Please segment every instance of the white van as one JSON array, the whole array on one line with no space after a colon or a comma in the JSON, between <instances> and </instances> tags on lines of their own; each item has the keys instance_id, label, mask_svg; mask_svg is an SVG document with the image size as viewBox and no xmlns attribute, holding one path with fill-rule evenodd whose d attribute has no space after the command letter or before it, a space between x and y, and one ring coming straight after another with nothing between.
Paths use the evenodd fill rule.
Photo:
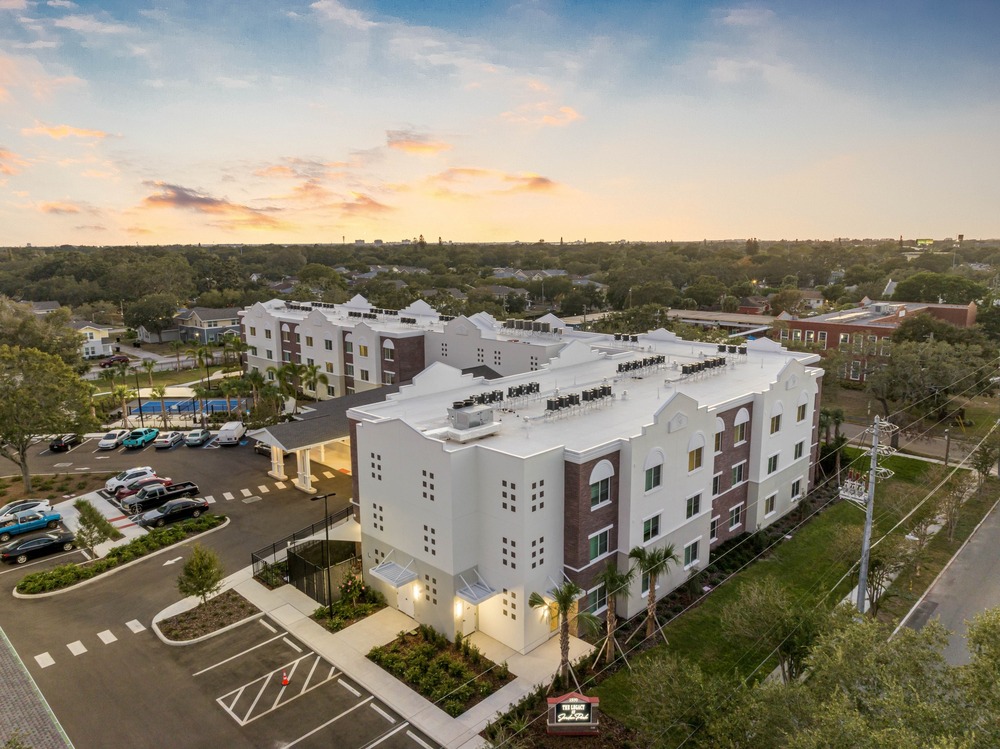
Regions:
<instances>
[{"instance_id":1,"label":"white van","mask_svg":"<svg viewBox=\"0 0 1000 749\"><path fill-rule=\"evenodd\" d=\"M238 444L245 434L247 429L241 421L233 421L223 424L218 433L217 439L217 443L221 445L233 445Z\"/></svg>"}]
</instances>

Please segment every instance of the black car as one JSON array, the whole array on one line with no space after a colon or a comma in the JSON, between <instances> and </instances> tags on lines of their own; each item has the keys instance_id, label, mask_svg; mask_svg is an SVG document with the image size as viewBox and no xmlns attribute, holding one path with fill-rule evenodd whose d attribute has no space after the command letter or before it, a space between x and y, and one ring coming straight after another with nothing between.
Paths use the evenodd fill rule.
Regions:
<instances>
[{"instance_id":1,"label":"black car","mask_svg":"<svg viewBox=\"0 0 1000 749\"><path fill-rule=\"evenodd\" d=\"M67 451L73 446L79 444L80 440L80 436L76 434L64 434L52 440L49 445L49 449L53 452Z\"/></svg>"},{"instance_id":2,"label":"black car","mask_svg":"<svg viewBox=\"0 0 1000 749\"><path fill-rule=\"evenodd\" d=\"M208 511L209 503L204 498L182 498L168 501L158 508L146 512L139 517L138 524L144 527L161 527L168 523L187 518L196 518Z\"/></svg>"},{"instance_id":3,"label":"black car","mask_svg":"<svg viewBox=\"0 0 1000 749\"><path fill-rule=\"evenodd\" d=\"M27 562L29 558L61 551L71 551L75 546L75 536L71 533L48 533L38 536L16 540L0 549L0 558L5 562L20 564Z\"/></svg>"}]
</instances>

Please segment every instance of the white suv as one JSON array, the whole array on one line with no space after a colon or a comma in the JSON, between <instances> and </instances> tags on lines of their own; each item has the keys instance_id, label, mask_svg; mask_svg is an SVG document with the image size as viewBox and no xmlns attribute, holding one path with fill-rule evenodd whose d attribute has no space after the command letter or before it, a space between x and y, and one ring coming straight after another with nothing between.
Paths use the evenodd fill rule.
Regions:
<instances>
[{"instance_id":1,"label":"white suv","mask_svg":"<svg viewBox=\"0 0 1000 749\"><path fill-rule=\"evenodd\" d=\"M105 490L114 495L118 489L138 479L155 476L155 472L152 467L144 466L125 470L107 481L105 485Z\"/></svg>"}]
</instances>

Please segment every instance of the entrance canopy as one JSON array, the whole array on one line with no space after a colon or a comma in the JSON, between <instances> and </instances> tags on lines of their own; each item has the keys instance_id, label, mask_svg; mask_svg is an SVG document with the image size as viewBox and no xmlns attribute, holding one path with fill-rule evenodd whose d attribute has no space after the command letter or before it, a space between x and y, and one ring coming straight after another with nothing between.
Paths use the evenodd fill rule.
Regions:
<instances>
[{"instance_id":1,"label":"entrance canopy","mask_svg":"<svg viewBox=\"0 0 1000 749\"><path fill-rule=\"evenodd\" d=\"M417 579L417 573L409 567L412 565L412 559L405 567L387 558L382 563L368 570L373 576L397 589Z\"/></svg>"}]
</instances>

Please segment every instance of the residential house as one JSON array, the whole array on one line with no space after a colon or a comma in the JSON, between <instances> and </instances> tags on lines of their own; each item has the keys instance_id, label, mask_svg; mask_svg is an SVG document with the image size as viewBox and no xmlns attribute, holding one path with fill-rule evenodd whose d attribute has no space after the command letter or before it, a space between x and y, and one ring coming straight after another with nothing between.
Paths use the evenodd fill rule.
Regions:
<instances>
[{"instance_id":1,"label":"residential house","mask_svg":"<svg viewBox=\"0 0 1000 749\"><path fill-rule=\"evenodd\" d=\"M120 335L125 332L125 328L121 326L104 325L86 321L71 321L69 325L85 337L81 347L83 358L88 359L104 358L114 353L114 344L120 340Z\"/></svg>"},{"instance_id":2,"label":"residential house","mask_svg":"<svg viewBox=\"0 0 1000 749\"><path fill-rule=\"evenodd\" d=\"M179 312L175 319L179 332L180 340L191 343L202 344L211 344L220 342L227 334L240 335L240 316L241 308L217 308L195 307Z\"/></svg>"}]
</instances>

